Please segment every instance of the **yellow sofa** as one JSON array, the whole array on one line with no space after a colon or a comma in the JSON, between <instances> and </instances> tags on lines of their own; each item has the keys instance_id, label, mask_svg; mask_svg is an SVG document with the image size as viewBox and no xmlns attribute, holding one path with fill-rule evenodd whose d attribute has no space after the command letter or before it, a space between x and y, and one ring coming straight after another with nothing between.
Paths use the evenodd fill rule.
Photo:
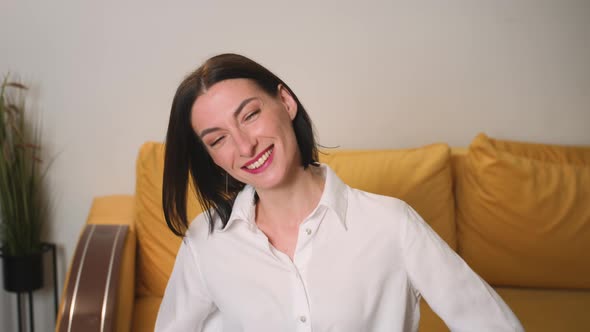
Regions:
<instances>
[{"instance_id":1,"label":"yellow sofa","mask_svg":"<svg viewBox=\"0 0 590 332\"><path fill-rule=\"evenodd\" d=\"M468 148L453 148L441 143L418 148L370 151L328 151L319 158L329 164L344 181L353 187L403 199L415 208L442 238L468 262L473 269L492 285L513 310L528 331L590 331L590 151L590 147L567 147L496 140L480 133ZM161 207L161 190L163 163L163 144L148 142L141 147L136 166L136 193L132 196L125 195L98 197L94 201L67 278L56 330L61 331L91 330L152 331L157 312L181 240L170 232L165 223ZM423 301L420 331L449 331L444 324ZM195 199L191 196L188 213L192 218L201 211Z\"/></svg>"}]
</instances>

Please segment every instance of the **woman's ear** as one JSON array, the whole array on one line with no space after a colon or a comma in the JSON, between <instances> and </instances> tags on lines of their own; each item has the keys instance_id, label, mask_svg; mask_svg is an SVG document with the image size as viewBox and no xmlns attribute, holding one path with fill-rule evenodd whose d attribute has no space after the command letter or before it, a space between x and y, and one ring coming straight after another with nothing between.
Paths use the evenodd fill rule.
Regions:
<instances>
[{"instance_id":1,"label":"woman's ear","mask_svg":"<svg viewBox=\"0 0 590 332\"><path fill-rule=\"evenodd\" d=\"M287 88L282 84L279 84L278 89L278 94L281 101L289 115L291 120L293 120L297 114L297 104L294 98Z\"/></svg>"}]
</instances>

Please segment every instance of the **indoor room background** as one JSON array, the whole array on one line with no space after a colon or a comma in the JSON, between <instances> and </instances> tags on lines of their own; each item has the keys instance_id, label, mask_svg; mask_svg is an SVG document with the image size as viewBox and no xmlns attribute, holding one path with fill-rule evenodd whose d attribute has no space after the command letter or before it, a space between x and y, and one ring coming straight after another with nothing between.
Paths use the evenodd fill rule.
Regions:
<instances>
[{"instance_id":1,"label":"indoor room background","mask_svg":"<svg viewBox=\"0 0 590 332\"><path fill-rule=\"evenodd\" d=\"M135 159L143 141L164 141L172 97L179 82L209 56L224 52L238 52L262 63L286 81L300 98L314 121L321 145L369 149L414 147L444 141L453 146L467 146L479 131L496 138L558 144L590 144L590 1L560 0L334 1L90 1L57 1L1 0L0 5L0 74L9 73L31 87L27 107L42 116L45 159L56 157L47 176L52 208L45 239L58 245L58 285L61 294L66 271L93 197L101 195L134 193ZM52 331L54 322L52 283L46 283L45 288L34 293L36 331ZM16 296L3 291L0 300L0 331L16 331Z\"/></svg>"}]
</instances>

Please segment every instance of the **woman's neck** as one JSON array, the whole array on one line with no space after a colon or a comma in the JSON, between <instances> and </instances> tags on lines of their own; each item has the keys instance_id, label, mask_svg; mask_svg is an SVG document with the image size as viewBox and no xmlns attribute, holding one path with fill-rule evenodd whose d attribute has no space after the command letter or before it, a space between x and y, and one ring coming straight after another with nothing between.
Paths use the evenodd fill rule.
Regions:
<instances>
[{"instance_id":1,"label":"woman's neck","mask_svg":"<svg viewBox=\"0 0 590 332\"><path fill-rule=\"evenodd\" d=\"M259 200L256 209L256 223L262 223L267 227L280 228L290 228L297 227L315 208L319 202L324 188L324 180L319 167L311 165L305 169L299 168L298 173L291 177L293 180L277 188L266 190L257 190Z\"/></svg>"}]
</instances>

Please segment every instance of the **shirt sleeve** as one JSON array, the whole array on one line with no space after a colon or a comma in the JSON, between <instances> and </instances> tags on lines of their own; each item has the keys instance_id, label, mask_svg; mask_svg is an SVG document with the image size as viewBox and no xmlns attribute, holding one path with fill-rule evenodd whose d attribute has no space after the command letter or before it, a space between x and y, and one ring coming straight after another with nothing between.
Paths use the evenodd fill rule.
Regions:
<instances>
[{"instance_id":1,"label":"shirt sleeve","mask_svg":"<svg viewBox=\"0 0 590 332\"><path fill-rule=\"evenodd\" d=\"M162 302L160 306L155 326L155 332L190 331L209 331L206 326L211 315L217 310L208 292L195 254L191 248L189 240L185 237L179 249L171 276L168 282Z\"/></svg>"},{"instance_id":2,"label":"shirt sleeve","mask_svg":"<svg viewBox=\"0 0 590 332\"><path fill-rule=\"evenodd\" d=\"M411 207L407 205L406 214L405 231L403 237L405 264L410 281L416 289L424 298L429 305L441 318L452 331L524 331L523 327L512 311L493 289L466 264L461 257L450 248Z\"/></svg>"}]
</instances>

